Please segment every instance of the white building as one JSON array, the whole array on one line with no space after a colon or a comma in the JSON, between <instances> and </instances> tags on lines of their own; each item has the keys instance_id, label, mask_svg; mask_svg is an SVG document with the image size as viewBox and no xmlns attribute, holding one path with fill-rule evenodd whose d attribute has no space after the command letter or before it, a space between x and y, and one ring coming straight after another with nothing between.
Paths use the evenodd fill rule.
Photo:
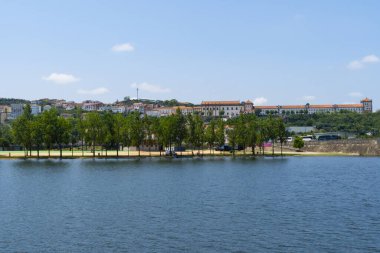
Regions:
<instances>
[{"instance_id":1,"label":"white building","mask_svg":"<svg viewBox=\"0 0 380 253\"><path fill-rule=\"evenodd\" d=\"M233 117L239 115L244 112L244 105L239 101L202 101L201 106L201 110L203 115L206 116L222 116Z\"/></svg>"},{"instance_id":2,"label":"white building","mask_svg":"<svg viewBox=\"0 0 380 253\"><path fill-rule=\"evenodd\" d=\"M289 105L267 106L254 106L255 110L260 110L260 115L275 114L301 114L308 113L306 114L325 113L330 113L342 111L348 111L360 113L367 112L372 112L372 100L367 98L362 100L359 104L330 104L312 105L308 104L304 105Z\"/></svg>"},{"instance_id":3,"label":"white building","mask_svg":"<svg viewBox=\"0 0 380 253\"><path fill-rule=\"evenodd\" d=\"M126 108L125 106L115 105L116 106L111 106L111 111L114 113L124 113L126 112Z\"/></svg>"},{"instance_id":4,"label":"white building","mask_svg":"<svg viewBox=\"0 0 380 253\"><path fill-rule=\"evenodd\" d=\"M37 115L41 113L42 111L41 106L37 104L31 104L31 111L32 115Z\"/></svg>"},{"instance_id":5,"label":"white building","mask_svg":"<svg viewBox=\"0 0 380 253\"><path fill-rule=\"evenodd\" d=\"M9 118L15 119L20 116L23 112L24 104L11 104L11 117Z\"/></svg>"},{"instance_id":6,"label":"white building","mask_svg":"<svg viewBox=\"0 0 380 253\"><path fill-rule=\"evenodd\" d=\"M85 111L98 111L103 105L103 103L96 101L84 101L82 105L82 109Z\"/></svg>"}]
</instances>

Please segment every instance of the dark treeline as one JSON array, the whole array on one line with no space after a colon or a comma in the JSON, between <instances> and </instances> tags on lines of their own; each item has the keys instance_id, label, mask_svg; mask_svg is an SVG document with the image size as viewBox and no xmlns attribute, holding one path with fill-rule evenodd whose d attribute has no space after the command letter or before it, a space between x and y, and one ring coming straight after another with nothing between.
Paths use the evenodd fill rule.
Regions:
<instances>
[{"instance_id":1,"label":"dark treeline","mask_svg":"<svg viewBox=\"0 0 380 253\"><path fill-rule=\"evenodd\" d=\"M206 123L200 115L184 115L178 110L176 114L160 118L144 116L136 112L126 115L107 112L92 112L84 114L79 110L67 119L59 115L58 111L54 108L34 117L31 113L30 106L26 105L23 114L12 122L11 126L2 126L0 133L0 145L4 146L15 145L20 145L24 148L26 156L32 156L32 151L36 151L39 158L40 149L48 150L49 157L52 149L60 150L61 158L63 149L70 149L73 153L74 147L82 151L82 156L85 150L91 150L94 156L97 149L102 149L107 157L107 151L114 150L117 156L124 147L135 147L139 155L142 147L149 151L155 147L161 152L165 149L171 150L175 147L187 147L191 149L200 151L207 147L211 153L216 146L223 146L227 141L233 148L231 152L235 153L235 146L244 151L250 147L251 154L264 153L264 143L270 140L279 140L281 148L286 139L285 125L281 117L272 117L259 118L253 114L241 115L226 122L219 118L213 119ZM274 155L274 144L272 152Z\"/></svg>"},{"instance_id":2,"label":"dark treeline","mask_svg":"<svg viewBox=\"0 0 380 253\"><path fill-rule=\"evenodd\" d=\"M318 130L322 131L331 132L342 132L353 133L359 136L363 136L368 133L370 133L374 136L379 136L380 132L380 112L358 114L360 113L346 111L342 111L337 113L301 114L288 115L284 116L284 120L287 126L315 126Z\"/></svg>"},{"instance_id":3,"label":"dark treeline","mask_svg":"<svg viewBox=\"0 0 380 253\"><path fill-rule=\"evenodd\" d=\"M31 102L28 101L23 99L9 98L0 98L0 104L3 105L20 104L27 104Z\"/></svg>"}]
</instances>

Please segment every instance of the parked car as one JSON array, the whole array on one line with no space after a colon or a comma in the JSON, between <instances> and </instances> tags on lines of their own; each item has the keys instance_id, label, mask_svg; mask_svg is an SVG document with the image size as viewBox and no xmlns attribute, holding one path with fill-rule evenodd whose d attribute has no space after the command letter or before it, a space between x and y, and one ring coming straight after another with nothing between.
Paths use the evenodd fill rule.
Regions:
<instances>
[{"instance_id":1,"label":"parked car","mask_svg":"<svg viewBox=\"0 0 380 253\"><path fill-rule=\"evenodd\" d=\"M293 141L293 137L287 137L286 140L286 142L292 142Z\"/></svg>"},{"instance_id":2,"label":"parked car","mask_svg":"<svg viewBox=\"0 0 380 253\"><path fill-rule=\"evenodd\" d=\"M231 147L227 145L221 145L223 146L216 147L215 150L218 151L232 151L232 147Z\"/></svg>"}]
</instances>

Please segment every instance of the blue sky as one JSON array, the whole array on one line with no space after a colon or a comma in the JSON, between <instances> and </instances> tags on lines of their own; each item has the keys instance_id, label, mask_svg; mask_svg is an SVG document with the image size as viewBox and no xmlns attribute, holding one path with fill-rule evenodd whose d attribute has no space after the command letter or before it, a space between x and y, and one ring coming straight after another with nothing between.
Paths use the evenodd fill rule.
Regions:
<instances>
[{"instance_id":1,"label":"blue sky","mask_svg":"<svg viewBox=\"0 0 380 253\"><path fill-rule=\"evenodd\" d=\"M115 1L42 0L38 1L0 0L0 97L12 97L32 99L48 97L79 101L93 99L109 102L128 96L135 97L135 87L140 87L141 98L174 99L198 103L204 100L253 100L259 104L352 103L368 96L374 99L375 109L380 98L380 14L380 1L375 0L351 1L283 1L204 0L200 1Z\"/></svg>"}]
</instances>

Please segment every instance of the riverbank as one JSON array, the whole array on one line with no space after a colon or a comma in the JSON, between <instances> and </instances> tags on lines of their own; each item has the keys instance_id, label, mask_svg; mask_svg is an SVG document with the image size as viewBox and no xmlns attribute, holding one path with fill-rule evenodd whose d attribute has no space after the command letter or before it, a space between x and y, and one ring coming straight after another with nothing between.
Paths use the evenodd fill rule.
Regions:
<instances>
[{"instance_id":1,"label":"riverbank","mask_svg":"<svg viewBox=\"0 0 380 253\"><path fill-rule=\"evenodd\" d=\"M165 155L165 152L161 152L154 151L150 152L146 151L141 151L140 154L136 151L119 151L119 154L114 150L106 152L104 151L96 151L95 158L92 152L79 150L75 151L62 151L62 159L97 158L101 159L108 158L135 158L142 157L140 158L153 157L170 157ZM55 150L50 152L50 156L47 150L39 151L39 156L37 155L37 151L32 151L32 155L25 156L25 151L0 151L0 159L33 159L38 158L42 159L53 158L60 158L60 152ZM202 150L199 153L198 150L190 151L178 152L175 157L229 157L233 156L240 157L252 157L252 153L250 152L237 151L233 154L229 152ZM324 152L311 152L307 151L303 152L291 151L286 150L282 154L284 156L359 156L358 153ZM272 156L272 150L269 148L265 150L264 156L268 156ZM280 150L275 150L274 156L281 156ZM262 154L256 154L257 157L263 156Z\"/></svg>"}]
</instances>

